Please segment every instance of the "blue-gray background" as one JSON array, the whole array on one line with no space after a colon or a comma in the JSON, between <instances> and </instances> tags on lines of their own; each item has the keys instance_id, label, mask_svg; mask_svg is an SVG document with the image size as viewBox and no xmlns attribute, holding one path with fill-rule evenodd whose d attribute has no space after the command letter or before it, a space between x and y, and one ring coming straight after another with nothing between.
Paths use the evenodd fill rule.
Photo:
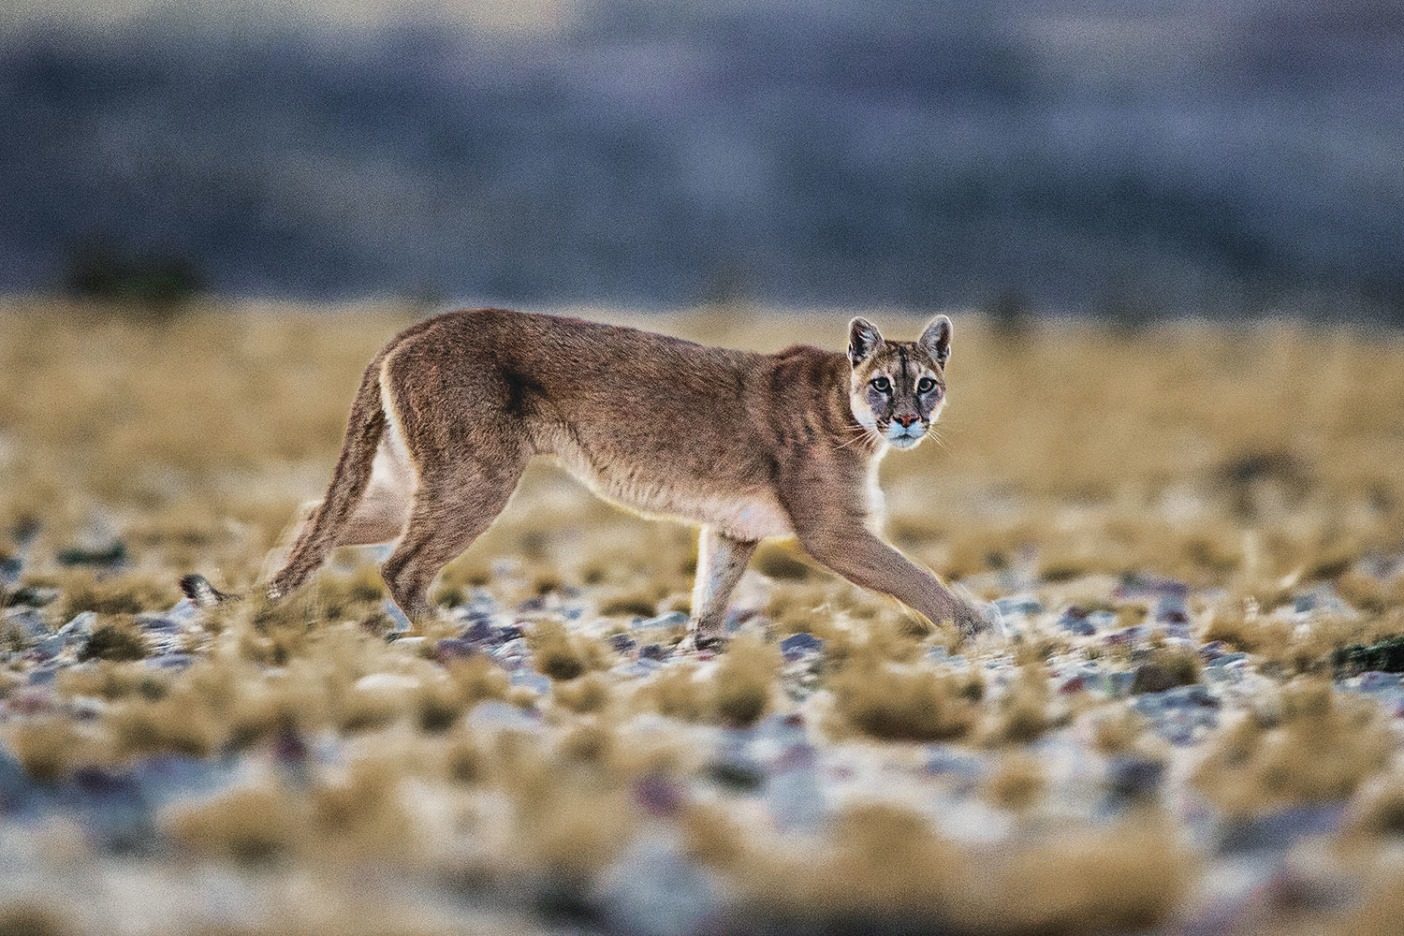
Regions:
<instances>
[{"instance_id":1,"label":"blue-gray background","mask_svg":"<svg viewBox=\"0 0 1404 936\"><path fill-rule=\"evenodd\" d=\"M1282 310L1320 317L1404 321L1404 14L1397 0L1122 0L859 0L681 3L623 0L389 4L341 0L295 15L274 4L10 1L0 38L0 290L72 289L82 264L174 263L212 293L328 298L380 295L529 303L588 301L674 306L731 297L792 304L980 305L1083 314L1236 316Z\"/></svg>"}]
</instances>

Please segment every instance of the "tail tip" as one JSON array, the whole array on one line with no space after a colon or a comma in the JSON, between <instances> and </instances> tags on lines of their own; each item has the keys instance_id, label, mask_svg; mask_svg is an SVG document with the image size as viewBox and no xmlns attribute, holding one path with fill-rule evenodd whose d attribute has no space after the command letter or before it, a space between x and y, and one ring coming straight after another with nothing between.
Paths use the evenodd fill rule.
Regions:
<instances>
[{"instance_id":1,"label":"tail tip","mask_svg":"<svg viewBox=\"0 0 1404 936\"><path fill-rule=\"evenodd\" d=\"M232 596L219 591L204 576L197 574L188 574L180 579L179 586L184 595L198 607L207 608L216 606L230 599Z\"/></svg>"}]
</instances>

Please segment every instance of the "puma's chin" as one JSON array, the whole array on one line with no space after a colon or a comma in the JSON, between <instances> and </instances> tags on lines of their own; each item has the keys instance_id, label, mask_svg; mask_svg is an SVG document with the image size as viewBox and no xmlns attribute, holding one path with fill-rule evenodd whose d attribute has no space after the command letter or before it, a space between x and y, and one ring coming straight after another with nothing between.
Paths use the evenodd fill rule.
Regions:
<instances>
[{"instance_id":1,"label":"puma's chin","mask_svg":"<svg viewBox=\"0 0 1404 936\"><path fill-rule=\"evenodd\" d=\"M899 450L907 450L915 448L925 438L925 432L920 435L900 435L894 437L890 436L886 439L890 445Z\"/></svg>"}]
</instances>

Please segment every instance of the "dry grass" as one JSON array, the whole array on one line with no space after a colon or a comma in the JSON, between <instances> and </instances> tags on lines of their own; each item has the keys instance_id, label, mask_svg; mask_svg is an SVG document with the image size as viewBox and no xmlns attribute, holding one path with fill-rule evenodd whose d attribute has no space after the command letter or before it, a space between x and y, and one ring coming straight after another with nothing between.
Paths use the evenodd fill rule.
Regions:
<instances>
[{"instance_id":1,"label":"dry grass","mask_svg":"<svg viewBox=\"0 0 1404 936\"><path fill-rule=\"evenodd\" d=\"M1004 933L1116 932L1169 926L1207 867L1175 833L1179 817L1156 795L1103 823L1068 818L1060 774L1041 752L1071 742L1085 758L1175 759L1126 700L1050 678L1067 659L1143 674L1136 694L1210 679L1195 650L1164 639L1153 596L1115 591L1122 572L1174 577L1196 587L1188 609L1193 637L1247 651L1260 684L1194 752L1193 787L1228 814L1349 800L1349 834L1372 848L1399 838L1398 744L1378 707L1329 687L1334 651L1404 632L1404 575L1376 575L1363 560L1404 548L1404 339L1280 324L1245 331L1181 323L1131 335L1079 323L1047 324L1010 343L972 317L958 317L943 442L884 460L890 535L909 554L987 598L1031 591L1050 614L1022 628L1014 644L967 643L817 569L790 543L765 544L735 603L751 617L725 654L626 678L616 672L633 658L606 642L638 618L686 607L697 551L690 530L617 512L546 466L533 467L502 519L440 579L438 601L464 605L482 589L523 626L532 664L512 676L483 652L440 658L434 642L457 631L446 623L411 641L386 641L382 585L366 556L342 555L298 598L272 609L251 598L202 621L187 669L155 669L134 614L170 607L178 574L198 568L233 590L245 590L300 503L321 493L363 363L411 314L400 308L209 307L160 324L90 307L11 299L0 311L0 556L25 554L24 585L60 590L36 615L51 630L81 611L97 611L97 635L46 689L28 685L26 660L0 668L0 738L30 775L55 788L86 766L120 771L162 755L241 759L246 768L224 791L163 807L157 824L177 866L226 866L271 890L268 904L298 932L457 932L431 914L420 927L415 897L451 887L450 908L487 888L514 906L586 907L609 866L641 838L672 835L719 880L741 922L776 920L777 930L873 931L882 925ZM992 767L971 784L972 795L1027 833L989 847L950 838L911 805L846 800L797 838L771 827L761 803L768 791L719 792L705 765L721 739L774 731L755 753L802 766L809 749L910 767L931 742L954 746ZM646 318L656 329L732 346L774 350L801 339L841 348L848 311L804 316L718 310ZM1068 604L1111 613L1114 628L1141 627L1136 641L1074 635L1051 622ZM25 900L0 907L0 927L67 932L69 915ZM59 565L60 551L123 542L128 563L117 571ZM1299 621L1292 609L1302 588L1332 586L1355 610ZM1342 912L1383 933L1396 907L1383 895ZM775 642L800 631L825 641L814 657L783 663ZM401 905L359 892L372 868L405 882ZM229 932L278 932L272 917L220 924ZM898 334L919 324L878 312L873 318ZM314 890L325 897L319 917L295 898ZM580 599L580 622L555 608ZM520 920L481 931L526 932ZM35 540L10 534L39 521Z\"/></svg>"}]
</instances>

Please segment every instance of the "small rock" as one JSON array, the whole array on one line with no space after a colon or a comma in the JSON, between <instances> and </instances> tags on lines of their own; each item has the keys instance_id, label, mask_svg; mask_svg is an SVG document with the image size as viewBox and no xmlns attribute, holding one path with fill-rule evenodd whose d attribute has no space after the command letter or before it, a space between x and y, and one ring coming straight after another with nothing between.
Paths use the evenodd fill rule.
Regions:
<instances>
[{"instance_id":1,"label":"small rock","mask_svg":"<svg viewBox=\"0 0 1404 936\"><path fill-rule=\"evenodd\" d=\"M610 932L664 936L679 936L724 931L716 925L721 903L722 886L712 873L692 859L673 840L655 836L647 836L634 840L600 882L598 901Z\"/></svg>"},{"instance_id":2,"label":"small rock","mask_svg":"<svg viewBox=\"0 0 1404 936\"><path fill-rule=\"evenodd\" d=\"M763 766L755 759L738 750L726 750L705 765L704 774L719 785L738 791L748 791L756 789L765 782L766 776Z\"/></svg>"},{"instance_id":3,"label":"small rock","mask_svg":"<svg viewBox=\"0 0 1404 936\"><path fill-rule=\"evenodd\" d=\"M468 716L468 722L471 727L524 730L535 731L541 726L535 715L517 706L499 700L491 699L482 701L472 708Z\"/></svg>"},{"instance_id":4,"label":"small rock","mask_svg":"<svg viewBox=\"0 0 1404 936\"><path fill-rule=\"evenodd\" d=\"M628 653L634 650L637 646L637 642L627 634L622 633L618 633L611 636L609 640L611 646L616 652L623 653Z\"/></svg>"},{"instance_id":5,"label":"small rock","mask_svg":"<svg viewBox=\"0 0 1404 936\"><path fill-rule=\"evenodd\" d=\"M1129 694L1135 677L1134 673L1127 671L1120 671L1109 674L1108 678L1111 696L1122 697Z\"/></svg>"},{"instance_id":6,"label":"small rock","mask_svg":"<svg viewBox=\"0 0 1404 936\"><path fill-rule=\"evenodd\" d=\"M17 583L23 570L23 563L20 558L12 556L0 557L0 585L8 586Z\"/></svg>"},{"instance_id":7,"label":"small rock","mask_svg":"<svg viewBox=\"0 0 1404 936\"><path fill-rule=\"evenodd\" d=\"M510 676L510 684L514 686L524 686L539 694L544 694L551 690L551 679L533 670L523 667L512 672Z\"/></svg>"},{"instance_id":8,"label":"small rock","mask_svg":"<svg viewBox=\"0 0 1404 936\"><path fill-rule=\"evenodd\" d=\"M9 751L5 746L0 745L0 814L18 812L34 797L34 790L28 773L20 762Z\"/></svg>"},{"instance_id":9,"label":"small rock","mask_svg":"<svg viewBox=\"0 0 1404 936\"><path fill-rule=\"evenodd\" d=\"M630 678L645 677L653 674L663 667L663 662L644 658L639 659L625 663L615 667L610 671L624 678Z\"/></svg>"},{"instance_id":10,"label":"small rock","mask_svg":"<svg viewBox=\"0 0 1404 936\"><path fill-rule=\"evenodd\" d=\"M1040 614L1043 610L1043 606L1035 597L1024 595L996 599L993 603L1002 615L1016 614L1029 615Z\"/></svg>"},{"instance_id":11,"label":"small rock","mask_svg":"<svg viewBox=\"0 0 1404 936\"><path fill-rule=\"evenodd\" d=\"M439 663L446 663L452 660L466 658L474 655L477 651L472 641L462 638L444 638L435 643L434 656Z\"/></svg>"},{"instance_id":12,"label":"small rock","mask_svg":"<svg viewBox=\"0 0 1404 936\"><path fill-rule=\"evenodd\" d=\"M488 618L480 617L473 620L461 633L461 639L468 642L482 644L500 642L497 630Z\"/></svg>"},{"instance_id":13,"label":"small rock","mask_svg":"<svg viewBox=\"0 0 1404 936\"><path fill-rule=\"evenodd\" d=\"M90 546L76 546L63 549L57 553L56 560L60 565L72 567L77 566L88 566L107 567L119 565L126 561L127 555L125 544L119 540L113 540L107 543Z\"/></svg>"},{"instance_id":14,"label":"small rock","mask_svg":"<svg viewBox=\"0 0 1404 936\"><path fill-rule=\"evenodd\" d=\"M514 669L520 666L530 654L530 649L525 639L518 637L503 644L492 651L492 656L499 664L508 669Z\"/></svg>"},{"instance_id":15,"label":"small rock","mask_svg":"<svg viewBox=\"0 0 1404 936\"><path fill-rule=\"evenodd\" d=\"M927 772L934 775L952 777L959 780L972 783L984 776L986 772L984 762L977 757L944 747L937 747L926 760L924 767Z\"/></svg>"},{"instance_id":16,"label":"small rock","mask_svg":"<svg viewBox=\"0 0 1404 936\"><path fill-rule=\"evenodd\" d=\"M78 614L58 630L57 634L68 643L75 643L91 635L92 631L98 620L98 615L92 611L86 611Z\"/></svg>"},{"instance_id":17,"label":"small rock","mask_svg":"<svg viewBox=\"0 0 1404 936\"><path fill-rule=\"evenodd\" d=\"M1154 662L1148 662L1137 667L1130 689L1132 694L1137 694L1161 692L1172 688L1178 684L1176 677L1164 667Z\"/></svg>"},{"instance_id":18,"label":"small rock","mask_svg":"<svg viewBox=\"0 0 1404 936\"><path fill-rule=\"evenodd\" d=\"M29 686L46 686L51 684L55 681L57 673L57 669L52 663L48 664L37 666L30 670L27 678Z\"/></svg>"},{"instance_id":19,"label":"small rock","mask_svg":"<svg viewBox=\"0 0 1404 936\"><path fill-rule=\"evenodd\" d=\"M684 800L683 791L676 782L665 776L658 774L650 774L643 777L635 784L634 795L635 801L649 814L658 817L674 816L682 807Z\"/></svg>"},{"instance_id":20,"label":"small rock","mask_svg":"<svg viewBox=\"0 0 1404 936\"><path fill-rule=\"evenodd\" d=\"M1145 758L1124 756L1111 758L1107 767L1107 785L1115 796L1127 799L1142 799L1151 795L1157 790L1164 776L1165 767L1162 762Z\"/></svg>"},{"instance_id":21,"label":"small rock","mask_svg":"<svg viewBox=\"0 0 1404 936\"><path fill-rule=\"evenodd\" d=\"M650 643L639 648L638 655L639 660L650 660L661 661L665 659L667 655L667 650L660 644L654 643Z\"/></svg>"},{"instance_id":22,"label":"small rock","mask_svg":"<svg viewBox=\"0 0 1404 936\"><path fill-rule=\"evenodd\" d=\"M637 631L672 630L686 628L688 621L688 616L680 611L671 611L651 618L636 620L631 627Z\"/></svg>"},{"instance_id":23,"label":"small rock","mask_svg":"<svg viewBox=\"0 0 1404 936\"><path fill-rule=\"evenodd\" d=\"M1063 630L1078 636L1090 636L1096 633L1096 627L1086 616L1071 616L1065 613L1057 622L1059 627Z\"/></svg>"},{"instance_id":24,"label":"small rock","mask_svg":"<svg viewBox=\"0 0 1404 936\"><path fill-rule=\"evenodd\" d=\"M771 815L777 827L783 830L814 828L824 819L826 806L817 768L817 754L814 747L806 742L798 742L785 750L775 762L772 776L767 788L767 800Z\"/></svg>"},{"instance_id":25,"label":"small rock","mask_svg":"<svg viewBox=\"0 0 1404 936\"><path fill-rule=\"evenodd\" d=\"M168 633L179 632L182 628L181 623L161 613L143 613L136 616L136 623L144 630L148 632Z\"/></svg>"},{"instance_id":26,"label":"small rock","mask_svg":"<svg viewBox=\"0 0 1404 936\"><path fill-rule=\"evenodd\" d=\"M1360 691L1372 694L1386 692L1401 687L1401 676L1396 673L1389 673L1377 671L1368 671L1360 674L1357 685Z\"/></svg>"},{"instance_id":27,"label":"small rock","mask_svg":"<svg viewBox=\"0 0 1404 936\"><path fill-rule=\"evenodd\" d=\"M824 640L806 632L798 632L788 636L780 642L780 650L785 660L794 661L804 656L822 652L824 645Z\"/></svg>"},{"instance_id":28,"label":"small rock","mask_svg":"<svg viewBox=\"0 0 1404 936\"><path fill-rule=\"evenodd\" d=\"M61 653L66 643L63 637L58 634L54 634L38 639L31 649L39 660L49 660Z\"/></svg>"},{"instance_id":29,"label":"small rock","mask_svg":"<svg viewBox=\"0 0 1404 936\"><path fill-rule=\"evenodd\" d=\"M1222 830L1218 846L1220 851L1231 854L1258 851L1284 852L1300 838L1327 834L1338 829L1346 808L1340 804L1291 807L1261 815L1229 820Z\"/></svg>"}]
</instances>

